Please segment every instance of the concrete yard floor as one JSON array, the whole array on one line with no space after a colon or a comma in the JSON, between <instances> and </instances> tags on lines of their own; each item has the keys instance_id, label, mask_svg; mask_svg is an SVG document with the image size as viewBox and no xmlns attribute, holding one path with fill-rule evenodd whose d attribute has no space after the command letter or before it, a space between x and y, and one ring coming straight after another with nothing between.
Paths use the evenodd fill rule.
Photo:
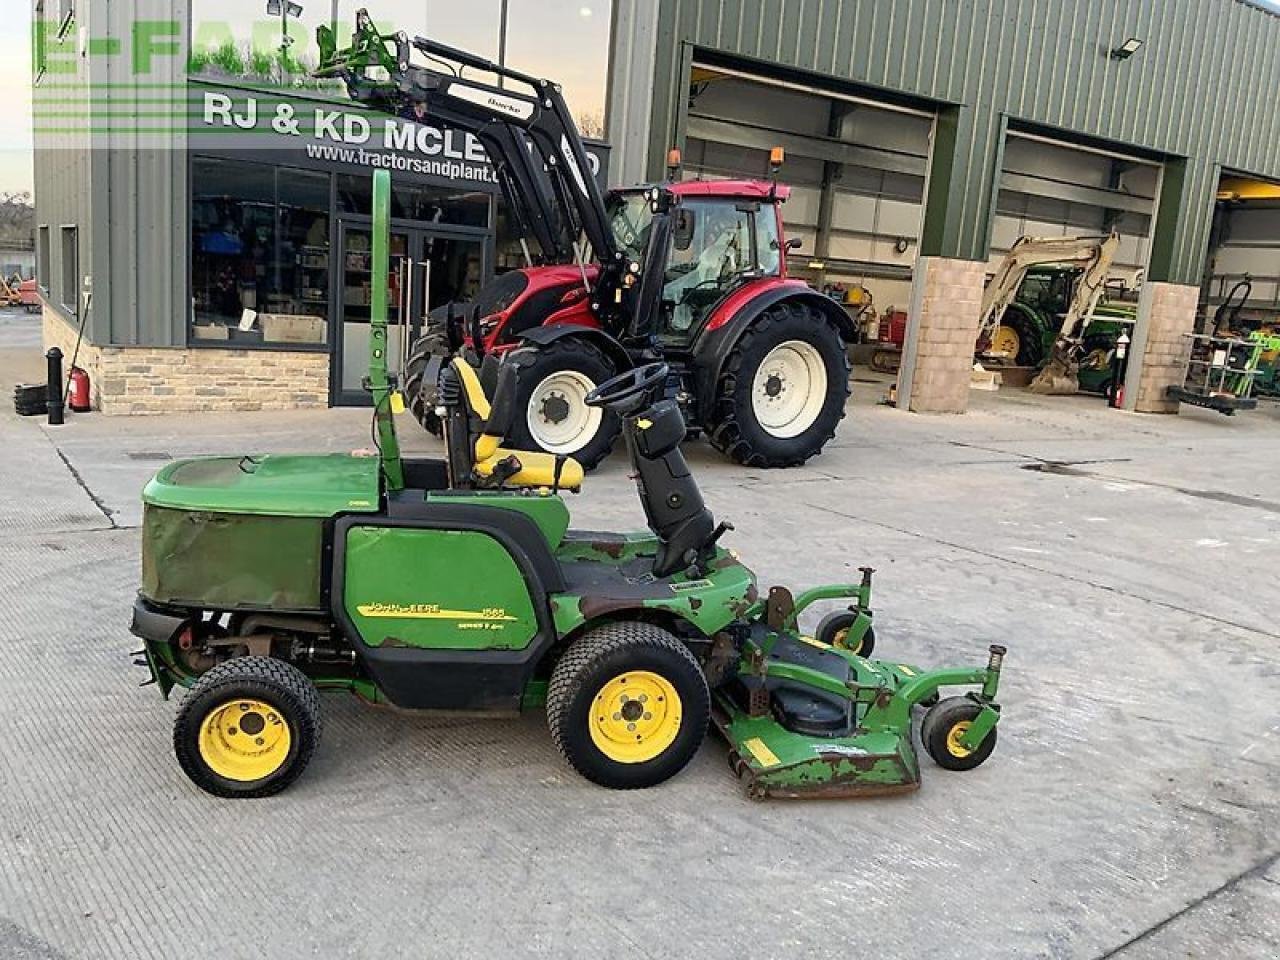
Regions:
<instances>
[{"instance_id":1,"label":"concrete yard floor","mask_svg":"<svg viewBox=\"0 0 1280 960\"><path fill-rule=\"evenodd\" d=\"M1280 951L1280 409L1227 418L1190 410L1175 418L1110 413L1095 400L976 394L966 417L917 417L874 404L883 386L856 381L856 398L833 446L801 470L741 470L698 442L687 447L712 509L738 526L728 539L766 584L849 580L861 564L875 565L879 653L922 665L981 662L989 641L1008 644L999 746L989 763L969 774L946 773L924 758L922 790L906 796L856 801L749 802L713 736L682 775L651 791L615 794L580 780L560 760L537 714L515 721L413 716L328 696L325 737L305 777L281 796L257 802L216 801L188 783L171 755L170 730L178 699L165 704L130 663L129 609L138 579L138 489L166 458L206 452L351 449L368 443L368 410L123 419L76 415L61 429L0 412L0 957L691 957L1276 958ZM570 504L580 526L634 528L644 522L622 458L615 455ZM435 448L409 421L404 430L415 450Z\"/></svg>"}]
</instances>

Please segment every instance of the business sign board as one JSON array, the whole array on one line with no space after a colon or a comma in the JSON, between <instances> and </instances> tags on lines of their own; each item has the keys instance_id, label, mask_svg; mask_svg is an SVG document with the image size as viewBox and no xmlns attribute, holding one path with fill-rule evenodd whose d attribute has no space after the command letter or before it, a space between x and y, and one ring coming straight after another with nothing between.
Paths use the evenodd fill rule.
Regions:
<instances>
[{"instance_id":1,"label":"business sign board","mask_svg":"<svg viewBox=\"0 0 1280 960\"><path fill-rule=\"evenodd\" d=\"M495 173L480 141L471 133L436 128L426 116L421 122L370 111L329 99L294 92L191 82L189 96L190 117L188 145L190 152L240 156L260 152L264 162L352 171L363 169L386 169L469 188L498 186ZM585 144L591 169L602 189L606 182L609 146L595 141Z\"/></svg>"}]
</instances>

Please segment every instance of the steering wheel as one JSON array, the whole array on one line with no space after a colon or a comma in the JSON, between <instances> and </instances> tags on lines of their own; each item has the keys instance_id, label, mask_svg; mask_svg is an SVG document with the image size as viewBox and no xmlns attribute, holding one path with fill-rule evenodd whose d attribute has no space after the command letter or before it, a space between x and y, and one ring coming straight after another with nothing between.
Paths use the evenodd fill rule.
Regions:
<instances>
[{"instance_id":1,"label":"steering wheel","mask_svg":"<svg viewBox=\"0 0 1280 960\"><path fill-rule=\"evenodd\" d=\"M615 407L644 397L657 387L666 381L668 374L668 364L660 362L655 362L632 369L610 379L588 392L583 401L589 406L598 407Z\"/></svg>"}]
</instances>

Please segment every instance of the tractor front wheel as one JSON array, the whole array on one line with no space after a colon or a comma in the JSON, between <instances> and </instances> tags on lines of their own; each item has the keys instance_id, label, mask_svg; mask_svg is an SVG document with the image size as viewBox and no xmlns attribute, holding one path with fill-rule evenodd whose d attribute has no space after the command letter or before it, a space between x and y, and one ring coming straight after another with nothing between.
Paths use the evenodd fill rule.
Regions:
<instances>
[{"instance_id":1,"label":"tractor front wheel","mask_svg":"<svg viewBox=\"0 0 1280 960\"><path fill-rule=\"evenodd\" d=\"M823 450L844 415L849 392L849 367L844 345L836 328L824 315L804 303L784 301L768 309L747 328L725 362L713 413L712 444L738 462L751 467L783 467L799 465Z\"/></svg>"},{"instance_id":2,"label":"tractor front wheel","mask_svg":"<svg viewBox=\"0 0 1280 960\"><path fill-rule=\"evenodd\" d=\"M204 674L183 702L176 719L173 736L175 754L182 769L197 786L215 796L253 798L268 796L282 791L304 772L322 732L318 694L312 682L297 668L280 660L262 657L242 657L226 661Z\"/></svg>"},{"instance_id":3,"label":"tractor front wheel","mask_svg":"<svg viewBox=\"0 0 1280 960\"><path fill-rule=\"evenodd\" d=\"M550 680L546 710L550 731L557 748L576 771L593 782L614 789L644 788L663 782L683 769L699 748L707 730L711 699L701 668L684 644L666 630L644 622L618 622L593 629L572 643L557 664Z\"/></svg>"},{"instance_id":4,"label":"tractor front wheel","mask_svg":"<svg viewBox=\"0 0 1280 960\"><path fill-rule=\"evenodd\" d=\"M585 470L594 469L609 453L622 427L617 415L605 408L586 406L585 397L589 392L615 375L616 371L602 351L583 337L567 337L543 346L523 346L509 354L508 361L520 364L515 417L507 436L507 446L517 449L541 450L556 455L572 456Z\"/></svg>"},{"instance_id":5,"label":"tractor front wheel","mask_svg":"<svg viewBox=\"0 0 1280 960\"><path fill-rule=\"evenodd\" d=\"M423 335L415 342L406 361L401 380L403 394L407 405L414 416L429 433L438 437L443 436L443 423L435 413L436 401L436 382L427 382L427 372L434 348L438 345L436 339Z\"/></svg>"}]
</instances>

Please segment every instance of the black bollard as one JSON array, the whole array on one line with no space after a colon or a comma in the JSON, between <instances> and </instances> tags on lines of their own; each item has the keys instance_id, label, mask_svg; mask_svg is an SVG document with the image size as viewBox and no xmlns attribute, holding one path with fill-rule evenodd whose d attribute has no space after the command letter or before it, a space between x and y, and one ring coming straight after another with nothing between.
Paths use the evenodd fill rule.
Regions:
<instances>
[{"instance_id":1,"label":"black bollard","mask_svg":"<svg viewBox=\"0 0 1280 960\"><path fill-rule=\"evenodd\" d=\"M52 425L62 425L64 421L64 410L62 388L62 363L63 355L61 349L54 345L46 352L47 364L47 401L48 423Z\"/></svg>"}]
</instances>

